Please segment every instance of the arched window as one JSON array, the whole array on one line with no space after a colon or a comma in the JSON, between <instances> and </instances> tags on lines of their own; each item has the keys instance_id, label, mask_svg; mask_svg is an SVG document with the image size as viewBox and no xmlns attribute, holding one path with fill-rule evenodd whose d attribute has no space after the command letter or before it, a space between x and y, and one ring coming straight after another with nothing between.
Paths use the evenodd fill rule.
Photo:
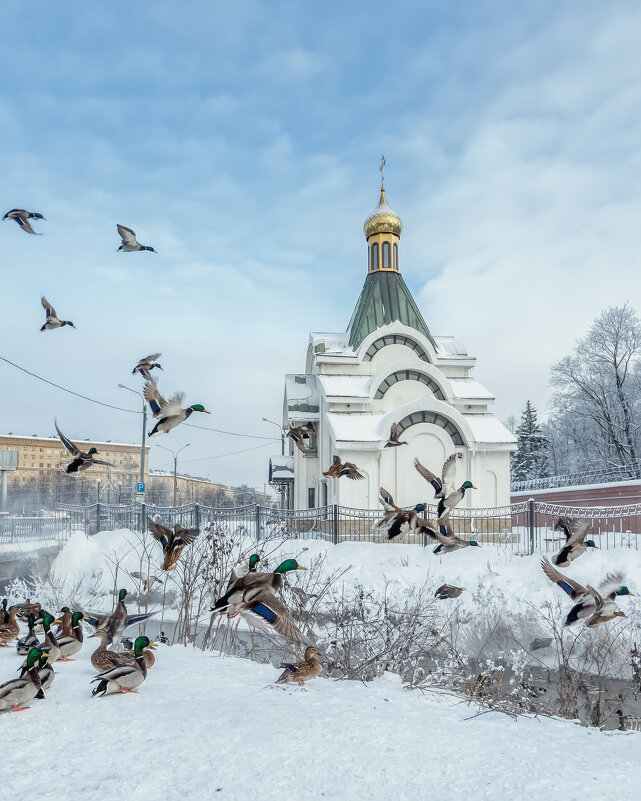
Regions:
<instances>
[{"instance_id":1,"label":"arched window","mask_svg":"<svg viewBox=\"0 0 641 801\"><path fill-rule=\"evenodd\" d=\"M420 411L415 412L399 421L397 425L402 433L411 426L422 423L428 423L436 425L444 429L450 436L454 445L463 446L465 443L461 434L456 425L447 418L437 412Z\"/></svg>"},{"instance_id":2,"label":"arched window","mask_svg":"<svg viewBox=\"0 0 641 801\"><path fill-rule=\"evenodd\" d=\"M427 354L419 344L413 340L403 335L386 335L374 341L367 351L364 357L364 361L370 361L379 350L388 345L398 344L406 346L415 352L420 359L429 363L429 359Z\"/></svg>"},{"instance_id":3,"label":"arched window","mask_svg":"<svg viewBox=\"0 0 641 801\"><path fill-rule=\"evenodd\" d=\"M394 242L393 249L393 266L395 270L399 270L398 263L398 245Z\"/></svg>"},{"instance_id":4,"label":"arched window","mask_svg":"<svg viewBox=\"0 0 641 801\"><path fill-rule=\"evenodd\" d=\"M370 270L375 270L379 269L379 248L378 243L374 243L371 247L371 257Z\"/></svg>"},{"instance_id":5,"label":"arched window","mask_svg":"<svg viewBox=\"0 0 641 801\"><path fill-rule=\"evenodd\" d=\"M427 386L437 399L442 400L446 399L440 387L433 379L421 372L412 369L397 371L389 375L379 386L374 396L375 400L383 397L391 386L400 381L417 381Z\"/></svg>"},{"instance_id":6,"label":"arched window","mask_svg":"<svg viewBox=\"0 0 641 801\"><path fill-rule=\"evenodd\" d=\"M385 269L389 269L391 265L390 264L390 246L389 242L385 241L382 245L382 267Z\"/></svg>"}]
</instances>

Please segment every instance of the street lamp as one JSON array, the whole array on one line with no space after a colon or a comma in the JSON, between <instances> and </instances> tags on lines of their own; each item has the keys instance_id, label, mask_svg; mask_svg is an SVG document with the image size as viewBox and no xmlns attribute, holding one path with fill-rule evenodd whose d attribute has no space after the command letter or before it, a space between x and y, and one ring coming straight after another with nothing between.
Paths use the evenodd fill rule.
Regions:
<instances>
[{"instance_id":1,"label":"street lamp","mask_svg":"<svg viewBox=\"0 0 641 801\"><path fill-rule=\"evenodd\" d=\"M263 417L261 421L267 422L273 424L277 426L280 432L281 442L281 455L285 455L285 437L283 429L281 425L274 421L270 420L267 418Z\"/></svg>"},{"instance_id":2,"label":"street lamp","mask_svg":"<svg viewBox=\"0 0 641 801\"><path fill-rule=\"evenodd\" d=\"M142 398L142 430L141 443L140 466L140 473L139 480L143 485L145 482L145 449L146 435L147 413L147 408L145 399L143 394L122 384L118 384L119 388L128 390L138 395Z\"/></svg>"},{"instance_id":3,"label":"street lamp","mask_svg":"<svg viewBox=\"0 0 641 801\"><path fill-rule=\"evenodd\" d=\"M180 448L175 452L170 449L160 445L155 446L169 452L173 455L174 459L174 501L173 503L174 509L177 505L177 464L178 454L185 448L191 445L188 443Z\"/></svg>"}]
</instances>

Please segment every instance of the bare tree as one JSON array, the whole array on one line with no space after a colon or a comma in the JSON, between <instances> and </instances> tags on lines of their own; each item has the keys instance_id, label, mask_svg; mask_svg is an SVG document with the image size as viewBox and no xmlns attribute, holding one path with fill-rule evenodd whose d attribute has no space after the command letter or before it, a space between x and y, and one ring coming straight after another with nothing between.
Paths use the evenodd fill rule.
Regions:
<instances>
[{"instance_id":1,"label":"bare tree","mask_svg":"<svg viewBox=\"0 0 641 801\"><path fill-rule=\"evenodd\" d=\"M560 436L569 429L574 429L573 444L588 463L599 462L619 466L635 464L638 459L641 416L641 322L627 302L623 307L612 307L602 312L594 321L586 337L578 342L573 354L565 357L552 367L551 384L559 390L553 398L554 410L552 428Z\"/></svg>"}]
</instances>

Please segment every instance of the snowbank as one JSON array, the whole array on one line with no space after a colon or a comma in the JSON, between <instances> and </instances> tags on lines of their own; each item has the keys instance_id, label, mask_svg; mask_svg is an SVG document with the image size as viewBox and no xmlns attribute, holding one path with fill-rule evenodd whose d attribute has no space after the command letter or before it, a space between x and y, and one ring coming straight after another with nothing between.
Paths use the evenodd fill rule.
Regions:
<instances>
[{"instance_id":1,"label":"snowbank","mask_svg":"<svg viewBox=\"0 0 641 801\"><path fill-rule=\"evenodd\" d=\"M30 711L0 713L3 742L12 745L0 763L0 781L6 801L26 799L34 791L34 773L18 755L54 753L61 755L63 768L47 781L55 798L103 801L157 797L170 801L203 801L218 798L233 801L257 797L264 801L338 799L457 801L463 799L548 801L553 797L573 801L602 801L605 788L616 788L617 797L634 798L641 782L638 732L606 733L554 719L512 718L493 712L473 717L478 710L443 694L409 691L390 673L368 684L318 678L304 689L273 686L278 670L244 660L218 657L177 646L158 646L157 660L139 694L91 698L89 682L94 673L89 662L90 649L86 643L76 662L56 665L57 677L45 700L32 702ZM12 677L19 661L14 649L0 649L0 682ZM576 755L577 769L568 770L569 755Z\"/></svg>"}]
</instances>

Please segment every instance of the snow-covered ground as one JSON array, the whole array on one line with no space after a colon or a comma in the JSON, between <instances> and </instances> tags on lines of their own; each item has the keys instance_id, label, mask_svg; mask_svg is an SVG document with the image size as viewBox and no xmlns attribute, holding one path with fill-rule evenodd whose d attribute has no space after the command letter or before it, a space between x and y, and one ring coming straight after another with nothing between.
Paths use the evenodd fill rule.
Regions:
<instances>
[{"instance_id":1,"label":"snow-covered ground","mask_svg":"<svg viewBox=\"0 0 641 801\"><path fill-rule=\"evenodd\" d=\"M230 801L300 799L435 801L548 801L552 797L572 801L601 801L607 797L636 798L641 781L641 733L600 732L557 719L520 717L515 720L494 711L474 717L478 709L445 694L404 689L398 676L388 674L367 684L318 678L305 688L273 686L278 671L269 666L180 647L158 646L157 660L139 694L91 698L90 640L74 662L56 665L57 676L44 701L32 701L30 711L0 713L0 728L3 754L0 764L0 785L4 801L21 801L33 795L65 801L91 799L98 801L157 798L166 801L203 801L218 798ZM12 648L0 650L0 682L12 678L20 659Z\"/></svg>"}]
</instances>

